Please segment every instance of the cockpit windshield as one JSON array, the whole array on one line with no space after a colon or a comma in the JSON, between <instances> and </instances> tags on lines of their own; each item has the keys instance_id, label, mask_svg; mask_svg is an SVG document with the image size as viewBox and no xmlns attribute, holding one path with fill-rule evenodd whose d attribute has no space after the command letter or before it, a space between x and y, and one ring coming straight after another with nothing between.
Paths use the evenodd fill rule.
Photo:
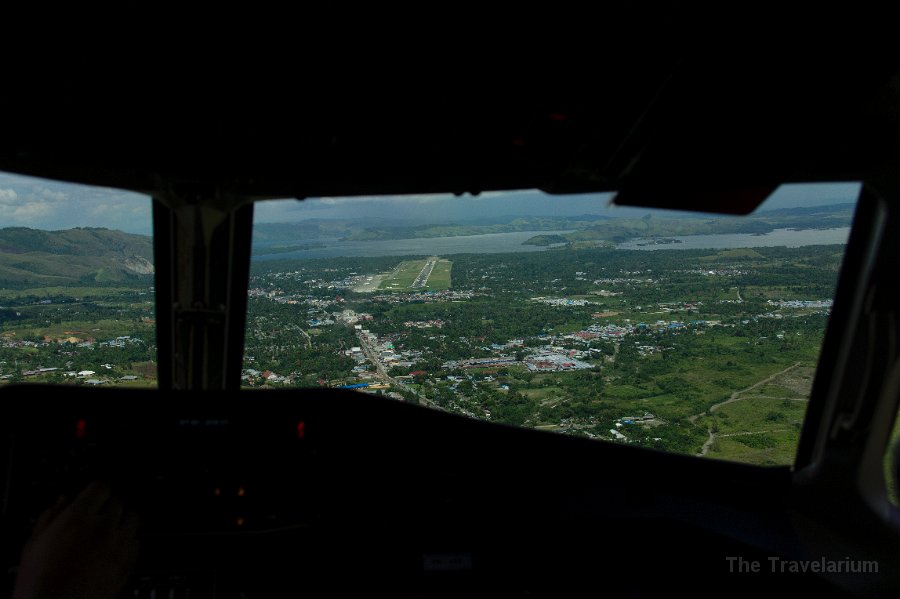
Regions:
<instances>
[{"instance_id":1,"label":"cockpit windshield","mask_svg":"<svg viewBox=\"0 0 900 599\"><path fill-rule=\"evenodd\" d=\"M242 383L246 388L334 387L358 390L493 422L696 455L768 465L792 464L859 190L858 184L783 186L755 214L739 217L609 207L609 195L551 197L537 192L490 193L475 197L427 196L348 198L257 202ZM2 174L0 178L0 210L6 226L0 230L0 381L155 386L156 359L150 198L124 192Z\"/></svg>"},{"instance_id":2,"label":"cockpit windshield","mask_svg":"<svg viewBox=\"0 0 900 599\"><path fill-rule=\"evenodd\" d=\"M256 206L243 379L246 387L334 387L354 389L493 422L701 456L768 465L792 464L860 188L854 184L784 185L753 215L738 217L609 207L609 195L551 197L537 192L510 192L471 197L434 196L325 199L259 202Z\"/></svg>"}]
</instances>

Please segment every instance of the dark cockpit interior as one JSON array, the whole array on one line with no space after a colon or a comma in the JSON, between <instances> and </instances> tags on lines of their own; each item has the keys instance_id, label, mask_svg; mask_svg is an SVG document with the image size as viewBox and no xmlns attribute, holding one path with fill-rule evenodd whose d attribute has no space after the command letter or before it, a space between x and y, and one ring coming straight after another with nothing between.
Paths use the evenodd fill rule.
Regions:
<instances>
[{"instance_id":1,"label":"dark cockpit interior","mask_svg":"<svg viewBox=\"0 0 900 599\"><path fill-rule=\"evenodd\" d=\"M887 597L900 591L900 519L886 497L883 461L897 409L900 374L895 270L900 251L900 63L893 54L844 48L789 54L684 49L648 61L636 55L610 62L595 78L603 85L552 86L542 92L381 94L325 85L323 94L159 93L138 104L85 94L54 105L21 97L3 98L0 171L137 191L152 196L159 388L152 390L26 385L0 387L3 556L11 589L19 554L36 517L62 493L71 496L91 480L105 480L141 517L141 557L122 597L447 596L666 596L687 591L749 597L776 590L839 596ZM863 186L794 466L760 467L517 429L339 389L240 390L254 200L540 189L551 195L615 191L615 204L747 215L784 182L863 181ZM877 564L876 571L854 572L850 563Z\"/></svg>"}]
</instances>

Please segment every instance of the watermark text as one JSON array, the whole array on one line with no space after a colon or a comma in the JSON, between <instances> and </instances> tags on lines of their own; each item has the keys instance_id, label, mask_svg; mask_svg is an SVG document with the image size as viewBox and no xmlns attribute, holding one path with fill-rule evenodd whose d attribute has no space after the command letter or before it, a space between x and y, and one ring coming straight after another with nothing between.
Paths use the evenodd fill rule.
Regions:
<instances>
[{"instance_id":1,"label":"watermark text","mask_svg":"<svg viewBox=\"0 0 900 599\"><path fill-rule=\"evenodd\" d=\"M775 556L769 556L766 561L748 559L738 556L727 556L726 560L729 573L742 573L746 574L763 573L793 574L798 573L814 573L818 574L829 573L877 574L879 570L879 563L874 560L855 560L848 557L841 559L831 559L823 557L819 559L807 560L790 560Z\"/></svg>"}]
</instances>

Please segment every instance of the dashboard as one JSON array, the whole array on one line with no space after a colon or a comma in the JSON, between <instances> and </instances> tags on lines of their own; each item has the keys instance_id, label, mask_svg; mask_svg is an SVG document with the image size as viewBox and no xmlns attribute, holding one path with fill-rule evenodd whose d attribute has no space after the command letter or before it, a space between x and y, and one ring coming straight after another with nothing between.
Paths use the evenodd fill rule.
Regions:
<instances>
[{"instance_id":1,"label":"dashboard","mask_svg":"<svg viewBox=\"0 0 900 599\"><path fill-rule=\"evenodd\" d=\"M654 596L694 587L698 576L738 596L755 596L774 585L835 590L818 577L737 576L728 571L728 555L759 559L796 552L796 535L789 516L790 471L786 468L760 468L668 454L530 430L509 428L350 391L322 389L201 394L137 390L23 386L0 391L0 429L4 443L2 511L3 555L10 575L35 518L61 494L71 497L90 480L107 480L118 495L140 515L142 552L135 577L123 597L163 598L325 596L570 596L591 588L596 595Z\"/></svg>"}]
</instances>

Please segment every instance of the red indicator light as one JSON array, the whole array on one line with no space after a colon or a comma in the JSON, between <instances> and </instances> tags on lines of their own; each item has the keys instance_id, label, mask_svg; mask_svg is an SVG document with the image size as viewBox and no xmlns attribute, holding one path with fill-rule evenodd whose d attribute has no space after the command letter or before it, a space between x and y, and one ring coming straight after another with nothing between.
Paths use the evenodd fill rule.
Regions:
<instances>
[{"instance_id":1,"label":"red indicator light","mask_svg":"<svg viewBox=\"0 0 900 599\"><path fill-rule=\"evenodd\" d=\"M238 496L241 497L245 496L245 490L242 486L238 488L237 493Z\"/></svg>"},{"instance_id":2,"label":"red indicator light","mask_svg":"<svg viewBox=\"0 0 900 599\"><path fill-rule=\"evenodd\" d=\"M525 139L521 137L517 137L512 139L512 145L521 147L525 145L526 143Z\"/></svg>"},{"instance_id":3,"label":"red indicator light","mask_svg":"<svg viewBox=\"0 0 900 599\"><path fill-rule=\"evenodd\" d=\"M85 438L86 434L86 419L79 419L76 424L75 435L77 439L81 439Z\"/></svg>"},{"instance_id":4,"label":"red indicator light","mask_svg":"<svg viewBox=\"0 0 900 599\"><path fill-rule=\"evenodd\" d=\"M297 438L302 439L306 438L305 437L305 421L299 421L297 425L296 430Z\"/></svg>"},{"instance_id":5,"label":"red indicator light","mask_svg":"<svg viewBox=\"0 0 900 599\"><path fill-rule=\"evenodd\" d=\"M239 517L236 519L236 523L237 527L241 527L244 525L245 521L243 517Z\"/></svg>"},{"instance_id":6,"label":"red indicator light","mask_svg":"<svg viewBox=\"0 0 900 599\"><path fill-rule=\"evenodd\" d=\"M559 113L555 113L550 115L550 120L557 122L563 122L567 120L567 115Z\"/></svg>"}]
</instances>

